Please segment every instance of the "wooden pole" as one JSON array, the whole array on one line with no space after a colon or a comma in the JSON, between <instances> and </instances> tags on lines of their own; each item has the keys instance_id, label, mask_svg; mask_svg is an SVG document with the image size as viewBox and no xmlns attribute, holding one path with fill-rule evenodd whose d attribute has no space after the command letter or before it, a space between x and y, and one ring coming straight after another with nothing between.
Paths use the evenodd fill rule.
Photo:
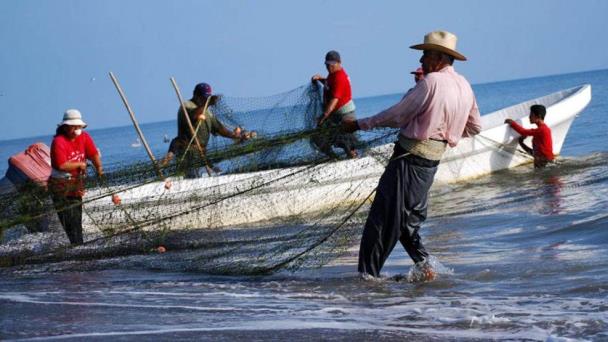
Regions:
<instances>
[{"instance_id":1,"label":"wooden pole","mask_svg":"<svg viewBox=\"0 0 608 342\"><path fill-rule=\"evenodd\" d=\"M185 106L185 103L182 96L178 86L174 78L171 76L170 80L173 86L184 115L186 121L202 159L205 163L206 170L209 176L211 175L211 171L207 160L205 151L202 146L197 136L198 125L196 130L195 130L189 117L188 112ZM210 97L208 97L202 112L204 116L205 115L209 103Z\"/></svg>"},{"instance_id":2,"label":"wooden pole","mask_svg":"<svg viewBox=\"0 0 608 342\"><path fill-rule=\"evenodd\" d=\"M144 146L149 157L153 165L158 176L162 180L164 180L164 177L150 148L141 130L133 112L126 98L126 97L119 84L118 81L112 72L109 72L109 75L117 90L130 116L136 131L141 141Z\"/></svg>"}]
</instances>

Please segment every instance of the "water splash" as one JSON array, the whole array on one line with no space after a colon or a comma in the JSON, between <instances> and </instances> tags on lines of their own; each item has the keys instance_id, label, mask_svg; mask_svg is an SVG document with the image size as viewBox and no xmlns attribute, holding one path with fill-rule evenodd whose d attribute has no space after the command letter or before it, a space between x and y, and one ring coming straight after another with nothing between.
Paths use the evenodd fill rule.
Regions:
<instances>
[{"instance_id":1,"label":"water splash","mask_svg":"<svg viewBox=\"0 0 608 342\"><path fill-rule=\"evenodd\" d=\"M405 276L406 281L413 283L428 282L435 280L440 277L444 276L453 275L454 273L453 269L447 267L442 264L437 258L433 256L429 256L429 258L424 261L414 264L410 269L406 277Z\"/></svg>"}]
</instances>

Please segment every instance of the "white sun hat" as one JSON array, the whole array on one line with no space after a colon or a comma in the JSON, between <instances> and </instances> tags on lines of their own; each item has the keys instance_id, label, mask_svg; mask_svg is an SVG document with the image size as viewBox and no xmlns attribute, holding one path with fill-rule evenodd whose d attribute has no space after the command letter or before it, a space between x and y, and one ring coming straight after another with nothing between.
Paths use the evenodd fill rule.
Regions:
<instances>
[{"instance_id":1,"label":"white sun hat","mask_svg":"<svg viewBox=\"0 0 608 342\"><path fill-rule=\"evenodd\" d=\"M69 109L67 110L66 110L63 116L63 121L58 124L58 126L66 125L75 126L81 126L84 128L88 125L82 120L82 116L79 110L75 109Z\"/></svg>"},{"instance_id":2,"label":"white sun hat","mask_svg":"<svg viewBox=\"0 0 608 342\"><path fill-rule=\"evenodd\" d=\"M467 60L465 56L460 53L456 51L457 36L452 33L445 31L435 31L429 33L424 36L424 43L410 46L410 48L418 50L437 50L441 52L445 53L453 57L458 60L465 61Z\"/></svg>"}]
</instances>

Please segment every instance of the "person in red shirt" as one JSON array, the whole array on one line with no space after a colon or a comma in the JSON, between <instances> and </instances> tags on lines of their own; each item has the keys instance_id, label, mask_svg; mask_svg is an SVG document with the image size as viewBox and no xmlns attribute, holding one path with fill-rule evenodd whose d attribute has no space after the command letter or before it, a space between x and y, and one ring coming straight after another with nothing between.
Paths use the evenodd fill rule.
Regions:
<instances>
[{"instance_id":1,"label":"person in red shirt","mask_svg":"<svg viewBox=\"0 0 608 342\"><path fill-rule=\"evenodd\" d=\"M530 123L534 124L538 127L534 129L526 129L511 119L506 119L505 123L509 124L514 130L520 134L519 143L522 148L528 153L534 157L534 166L537 168L541 168L545 166L554 159L551 131L549 127L544 122L544 118L546 114L546 108L542 105L534 105L530 107L530 112L529 117ZM525 145L524 140L528 136L532 136L532 148Z\"/></svg>"},{"instance_id":2,"label":"person in red shirt","mask_svg":"<svg viewBox=\"0 0 608 342\"><path fill-rule=\"evenodd\" d=\"M357 153L355 147L357 140L356 136L352 133L344 133L340 128L341 122L345 120L356 120L355 111L356 108L352 98L350 79L342 66L340 54L336 51L332 50L327 53L325 57L325 65L329 73L327 77L325 78L318 74L311 77L313 82L318 81L322 82L324 86L324 112L318 120L318 126L322 128L332 128L330 136L323 136L323 139L316 138L314 142L320 149L324 153L330 156L336 156L331 149L331 145L344 149L345 153L351 158L357 158Z\"/></svg>"},{"instance_id":3,"label":"person in red shirt","mask_svg":"<svg viewBox=\"0 0 608 342\"><path fill-rule=\"evenodd\" d=\"M414 75L415 84L416 83L417 83L424 78L424 69L423 71L422 67L419 67L414 71L410 72L410 74Z\"/></svg>"},{"instance_id":4,"label":"person in red shirt","mask_svg":"<svg viewBox=\"0 0 608 342\"><path fill-rule=\"evenodd\" d=\"M63 121L59 123L51 147L51 162L52 170L49 182L49 189L60 221L72 245L83 244L82 231L82 198L84 194L84 181L87 166L86 159L91 160L97 172L98 177L104 175L99 151L88 133L82 130L87 126L82 120L81 113L75 109L69 109L64 114Z\"/></svg>"}]
</instances>

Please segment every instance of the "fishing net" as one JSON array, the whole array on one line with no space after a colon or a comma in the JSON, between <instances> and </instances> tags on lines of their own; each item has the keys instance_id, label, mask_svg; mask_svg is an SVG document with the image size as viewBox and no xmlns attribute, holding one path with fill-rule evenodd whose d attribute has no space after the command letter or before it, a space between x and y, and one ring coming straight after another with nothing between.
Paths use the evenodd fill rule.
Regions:
<instances>
[{"instance_id":1,"label":"fishing net","mask_svg":"<svg viewBox=\"0 0 608 342\"><path fill-rule=\"evenodd\" d=\"M209 109L227 129L243 131L252 138L243 142L212 136L204 155L198 152L190 140L185 152L159 168L149 162L125 162L105 165L105 177L99 180L89 171L83 209L84 245L70 247L57 219L56 211L66 209L54 207L47 191L37 184L24 184L19 190L4 194L0 202L1 218L0 227L4 232L25 227L31 232L50 230L45 244L26 243L19 239L0 245L0 261L7 266L74 260L108 260L127 255L139 260L163 245L169 252L162 256L164 262L156 266L221 274L255 274L322 265L343 253L357 242L378 179L391 153L396 130L378 130L358 134L355 140L359 158L350 159L341 141L346 136L337 121L330 121L318 127L317 122L322 113L322 86L311 84L278 95L256 98L234 98L222 96ZM187 171L197 169L202 177L188 178ZM111 199L114 194L120 195L121 204L114 204ZM207 168L214 170L208 177Z\"/></svg>"}]
</instances>

